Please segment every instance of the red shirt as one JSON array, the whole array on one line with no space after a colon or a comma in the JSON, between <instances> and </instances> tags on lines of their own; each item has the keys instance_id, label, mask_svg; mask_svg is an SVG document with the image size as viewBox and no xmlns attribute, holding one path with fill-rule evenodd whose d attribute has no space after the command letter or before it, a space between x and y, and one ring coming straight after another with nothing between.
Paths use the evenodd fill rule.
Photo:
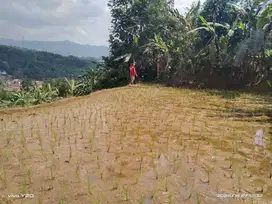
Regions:
<instances>
[{"instance_id":1,"label":"red shirt","mask_svg":"<svg viewBox=\"0 0 272 204\"><path fill-rule=\"evenodd\" d=\"M131 65L129 69L130 69L130 76L135 76L136 75L136 71L135 66Z\"/></svg>"}]
</instances>

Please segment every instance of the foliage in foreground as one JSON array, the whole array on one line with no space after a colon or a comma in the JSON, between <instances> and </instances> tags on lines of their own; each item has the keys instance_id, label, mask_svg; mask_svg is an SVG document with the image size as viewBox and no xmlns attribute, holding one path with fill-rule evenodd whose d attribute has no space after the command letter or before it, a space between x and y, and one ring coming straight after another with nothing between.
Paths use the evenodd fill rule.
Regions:
<instances>
[{"instance_id":1,"label":"foliage in foreground","mask_svg":"<svg viewBox=\"0 0 272 204\"><path fill-rule=\"evenodd\" d=\"M5 91L3 86L0 85L0 106L3 107L24 106L31 105L35 105L48 102L62 98L74 96L80 96L87 95L94 91L108 86L103 83L105 73L98 69L90 69L86 71L76 79L59 78L46 80L41 88L33 81L29 79L22 80L22 90L18 92Z\"/></svg>"},{"instance_id":2,"label":"foliage in foreground","mask_svg":"<svg viewBox=\"0 0 272 204\"><path fill-rule=\"evenodd\" d=\"M57 90L52 90L49 85L49 87L37 88L37 87L33 90L29 92L26 91L14 92L1 91L2 94L0 100L0 106L3 107L8 107L21 106L23 107L29 105L35 105L51 101L58 98L57 95Z\"/></svg>"}]
</instances>

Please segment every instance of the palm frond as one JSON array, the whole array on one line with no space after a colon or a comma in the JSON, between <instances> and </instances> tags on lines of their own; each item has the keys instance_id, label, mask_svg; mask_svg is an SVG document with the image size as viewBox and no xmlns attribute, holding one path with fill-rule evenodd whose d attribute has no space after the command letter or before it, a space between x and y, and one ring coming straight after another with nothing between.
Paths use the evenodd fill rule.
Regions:
<instances>
[{"instance_id":1,"label":"palm frond","mask_svg":"<svg viewBox=\"0 0 272 204\"><path fill-rule=\"evenodd\" d=\"M243 7L233 3L227 3L227 5L234 9L234 10L240 14L244 15L243 16L247 15L247 13L245 9Z\"/></svg>"},{"instance_id":2,"label":"palm frond","mask_svg":"<svg viewBox=\"0 0 272 204\"><path fill-rule=\"evenodd\" d=\"M127 57L130 57L131 55L131 53L127 54L125 54L121 56L114 59L114 61L119 61L117 60L123 59Z\"/></svg>"},{"instance_id":3,"label":"palm frond","mask_svg":"<svg viewBox=\"0 0 272 204\"><path fill-rule=\"evenodd\" d=\"M257 26L256 24L257 29L261 29L265 28L265 27L269 21L270 19L271 21L272 13L272 5L267 5L260 14L257 20Z\"/></svg>"},{"instance_id":4,"label":"palm frond","mask_svg":"<svg viewBox=\"0 0 272 204\"><path fill-rule=\"evenodd\" d=\"M199 27L192 30L186 33L188 34L193 33L197 31L202 30L210 31L207 27L201 26L203 27Z\"/></svg>"}]
</instances>

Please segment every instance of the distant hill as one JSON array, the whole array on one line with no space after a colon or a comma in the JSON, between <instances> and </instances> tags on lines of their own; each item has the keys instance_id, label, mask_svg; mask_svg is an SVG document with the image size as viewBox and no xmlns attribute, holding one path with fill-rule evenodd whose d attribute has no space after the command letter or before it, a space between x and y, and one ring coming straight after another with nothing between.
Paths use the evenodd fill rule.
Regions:
<instances>
[{"instance_id":1,"label":"distant hill","mask_svg":"<svg viewBox=\"0 0 272 204\"><path fill-rule=\"evenodd\" d=\"M99 58L103 56L108 56L109 54L109 48L105 46L86 45L78 44L73 42L67 41L19 41L10 39L0 38L0 44L3 45L14 46L22 48L32 49L40 51L46 51L65 56L69 56L71 55L79 57L92 57Z\"/></svg>"},{"instance_id":2,"label":"distant hill","mask_svg":"<svg viewBox=\"0 0 272 204\"><path fill-rule=\"evenodd\" d=\"M57 54L49 53L50 52L37 51L8 46L0 45L0 71L5 71L9 74L17 78L27 78L39 80L42 80L50 78L66 77L70 78L76 76L80 74L85 70L91 68L96 68L96 65L91 58L89 60L71 56L68 57Z\"/></svg>"}]
</instances>

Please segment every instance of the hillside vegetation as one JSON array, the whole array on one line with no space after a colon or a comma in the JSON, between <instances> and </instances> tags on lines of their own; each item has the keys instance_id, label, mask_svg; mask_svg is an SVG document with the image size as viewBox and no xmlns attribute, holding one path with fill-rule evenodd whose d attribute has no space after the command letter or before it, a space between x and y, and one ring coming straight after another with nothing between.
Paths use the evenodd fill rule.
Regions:
<instances>
[{"instance_id":1,"label":"hillside vegetation","mask_svg":"<svg viewBox=\"0 0 272 204\"><path fill-rule=\"evenodd\" d=\"M86 70L92 68L96 68L96 66L91 60L81 59L73 56L65 57L60 55L47 52L36 51L32 50L22 49L14 47L0 45L0 70L5 71L10 75L16 78L26 78L38 80L44 80L50 78L68 77L69 78L77 76L82 73Z\"/></svg>"},{"instance_id":2,"label":"hillside vegetation","mask_svg":"<svg viewBox=\"0 0 272 204\"><path fill-rule=\"evenodd\" d=\"M135 203L171 203L175 204L204 203L214 204L226 202L235 204L248 203L267 203L272 200L271 131L271 98L235 92L197 91L150 86L138 86L131 88L119 88L95 93L88 97L74 98L47 105L26 109L0 110L0 127L1 131L0 156L0 203L4 204L15 199L7 196L22 193L34 194L34 198L16 200L26 202L30 204L39 203L47 204L54 203L99 203L104 204ZM253 140L257 129L263 129L266 143L265 148L255 146ZM223 193L232 194L262 194L262 198L221 198L216 196Z\"/></svg>"}]
</instances>

